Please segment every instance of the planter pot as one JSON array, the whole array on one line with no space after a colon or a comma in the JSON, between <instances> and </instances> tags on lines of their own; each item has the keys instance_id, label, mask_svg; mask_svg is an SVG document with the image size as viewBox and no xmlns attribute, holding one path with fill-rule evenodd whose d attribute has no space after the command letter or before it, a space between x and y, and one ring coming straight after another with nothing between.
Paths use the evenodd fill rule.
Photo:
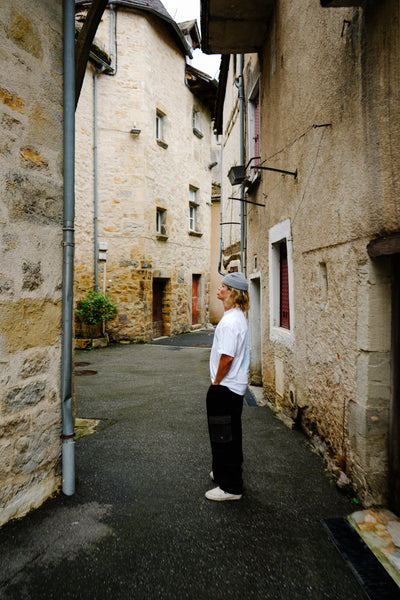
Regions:
<instances>
[{"instance_id":1,"label":"planter pot","mask_svg":"<svg viewBox=\"0 0 400 600\"><path fill-rule=\"evenodd\" d=\"M98 338L102 336L102 322L95 325L91 325L83 323L76 323L75 330L75 338L84 339L89 339Z\"/></svg>"}]
</instances>

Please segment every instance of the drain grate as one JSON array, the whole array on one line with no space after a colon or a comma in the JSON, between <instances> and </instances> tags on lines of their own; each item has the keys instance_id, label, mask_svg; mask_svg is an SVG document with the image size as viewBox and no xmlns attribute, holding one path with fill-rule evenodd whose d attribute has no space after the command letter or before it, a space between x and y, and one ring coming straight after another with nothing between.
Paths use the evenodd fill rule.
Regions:
<instances>
[{"instance_id":1,"label":"drain grate","mask_svg":"<svg viewBox=\"0 0 400 600\"><path fill-rule=\"evenodd\" d=\"M82 369L84 370L75 370L74 372L75 376L87 376L94 375L98 373L96 370Z\"/></svg>"},{"instance_id":2,"label":"drain grate","mask_svg":"<svg viewBox=\"0 0 400 600\"><path fill-rule=\"evenodd\" d=\"M370 549L346 519L329 519L322 522L337 548L363 588L370 600L400 600L400 589Z\"/></svg>"}]
</instances>

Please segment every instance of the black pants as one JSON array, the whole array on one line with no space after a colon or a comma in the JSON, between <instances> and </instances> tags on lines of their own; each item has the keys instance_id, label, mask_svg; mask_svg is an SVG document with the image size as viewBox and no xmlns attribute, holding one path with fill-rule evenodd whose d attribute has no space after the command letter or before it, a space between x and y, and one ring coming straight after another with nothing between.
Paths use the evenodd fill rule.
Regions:
<instances>
[{"instance_id":1,"label":"black pants","mask_svg":"<svg viewBox=\"0 0 400 600\"><path fill-rule=\"evenodd\" d=\"M216 386L211 385L207 394L207 413L212 455L212 468L216 484L225 492L236 494L241 494L243 490L242 471L243 454L242 449L242 430L241 417L243 405L243 396L234 393L225 386L220 385Z\"/></svg>"}]
</instances>

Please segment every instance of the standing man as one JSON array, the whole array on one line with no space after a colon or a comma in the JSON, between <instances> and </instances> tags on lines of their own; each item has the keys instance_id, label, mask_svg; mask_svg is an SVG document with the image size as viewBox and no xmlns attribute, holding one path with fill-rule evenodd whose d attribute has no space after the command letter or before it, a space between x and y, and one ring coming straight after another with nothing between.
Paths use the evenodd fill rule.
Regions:
<instances>
[{"instance_id":1,"label":"standing man","mask_svg":"<svg viewBox=\"0 0 400 600\"><path fill-rule=\"evenodd\" d=\"M207 413L212 455L212 469L210 476L218 486L206 492L206 499L217 501L241 499L243 490L242 471L243 454L242 449L242 430L241 417L243 405L243 399L248 383L249 355L249 328L244 312L249 309L248 283L243 273L233 272L225 276L217 292L217 296L223 303L225 312L215 331L210 358L210 374L212 383L207 394Z\"/></svg>"}]
</instances>

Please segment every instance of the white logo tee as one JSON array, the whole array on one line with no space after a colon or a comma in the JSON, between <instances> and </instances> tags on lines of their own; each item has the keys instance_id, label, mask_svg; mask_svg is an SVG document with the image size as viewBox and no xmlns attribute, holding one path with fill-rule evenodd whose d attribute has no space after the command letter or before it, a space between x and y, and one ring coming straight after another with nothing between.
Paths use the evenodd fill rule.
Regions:
<instances>
[{"instance_id":1,"label":"white logo tee","mask_svg":"<svg viewBox=\"0 0 400 600\"><path fill-rule=\"evenodd\" d=\"M216 328L210 358L210 370L211 382L215 379L219 364L221 355L224 354L233 357L230 369L226 376L221 380L220 385L226 386L233 392L240 395L244 395L246 391L248 383L248 375L250 354L249 347L249 326L243 311L238 308L233 308L226 311Z\"/></svg>"}]
</instances>

